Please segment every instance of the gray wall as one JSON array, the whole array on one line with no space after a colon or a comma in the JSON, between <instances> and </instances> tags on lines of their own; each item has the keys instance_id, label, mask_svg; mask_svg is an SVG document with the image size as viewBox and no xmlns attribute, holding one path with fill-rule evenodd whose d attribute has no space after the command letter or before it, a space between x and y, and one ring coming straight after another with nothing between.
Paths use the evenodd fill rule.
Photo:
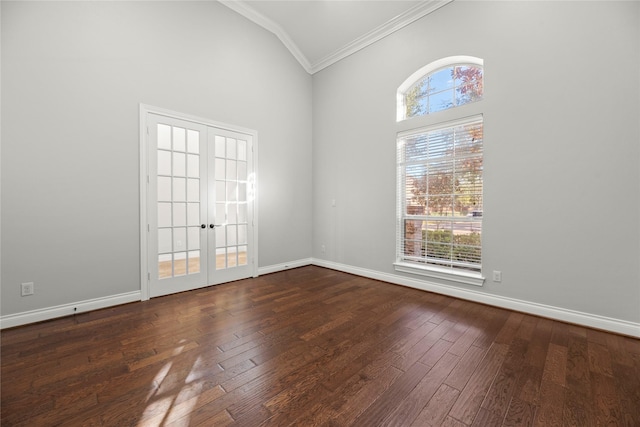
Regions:
<instances>
[{"instance_id":1,"label":"gray wall","mask_svg":"<svg viewBox=\"0 0 640 427\"><path fill-rule=\"evenodd\" d=\"M485 60L485 100L464 108L469 115L481 108L485 122L485 188L483 248L483 270L487 280L481 292L633 322L640 322L640 126L640 2L477 2L457 1L313 76L313 191L314 199L313 256L328 261L385 273L395 273L392 264L395 259L395 134L413 124L396 124L396 89L410 74L434 60L453 55L474 55ZM503 283L492 283L491 270L502 270ZM414 121L416 127L433 121L433 117Z\"/></svg>"},{"instance_id":2,"label":"gray wall","mask_svg":"<svg viewBox=\"0 0 640 427\"><path fill-rule=\"evenodd\" d=\"M139 103L143 103L257 130L259 142L259 243L260 267L311 256L311 79L275 36L215 2L2 2L2 293L1 315L11 314L139 290ZM20 298L20 282L35 281L36 295Z\"/></svg>"}]
</instances>

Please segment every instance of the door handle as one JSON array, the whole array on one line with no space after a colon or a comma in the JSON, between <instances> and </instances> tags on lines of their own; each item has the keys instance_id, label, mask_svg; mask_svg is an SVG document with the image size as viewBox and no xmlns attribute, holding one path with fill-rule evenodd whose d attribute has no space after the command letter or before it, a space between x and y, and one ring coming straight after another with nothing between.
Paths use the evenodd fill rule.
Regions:
<instances>
[{"instance_id":1,"label":"door handle","mask_svg":"<svg viewBox=\"0 0 640 427\"><path fill-rule=\"evenodd\" d=\"M213 229L213 228L222 226L220 225L210 224L209 227Z\"/></svg>"},{"instance_id":2,"label":"door handle","mask_svg":"<svg viewBox=\"0 0 640 427\"><path fill-rule=\"evenodd\" d=\"M206 228L206 224L201 224L201 228L204 229Z\"/></svg>"}]
</instances>

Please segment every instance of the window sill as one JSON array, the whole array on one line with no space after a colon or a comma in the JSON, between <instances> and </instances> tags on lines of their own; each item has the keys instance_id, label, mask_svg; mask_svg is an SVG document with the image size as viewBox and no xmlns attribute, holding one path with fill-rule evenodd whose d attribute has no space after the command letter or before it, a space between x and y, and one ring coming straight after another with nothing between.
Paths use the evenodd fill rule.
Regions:
<instances>
[{"instance_id":1,"label":"window sill","mask_svg":"<svg viewBox=\"0 0 640 427\"><path fill-rule=\"evenodd\" d=\"M401 262L396 262L394 265L395 270L401 272L420 275L444 280L477 286L483 286L485 278L479 273L452 271L448 269L443 269L431 266L419 266L411 263Z\"/></svg>"}]
</instances>

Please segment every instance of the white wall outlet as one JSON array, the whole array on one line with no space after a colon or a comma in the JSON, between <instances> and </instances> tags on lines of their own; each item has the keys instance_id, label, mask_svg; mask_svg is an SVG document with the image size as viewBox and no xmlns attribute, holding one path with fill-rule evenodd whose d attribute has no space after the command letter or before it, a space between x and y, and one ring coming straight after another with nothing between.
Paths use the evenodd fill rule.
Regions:
<instances>
[{"instance_id":1,"label":"white wall outlet","mask_svg":"<svg viewBox=\"0 0 640 427\"><path fill-rule=\"evenodd\" d=\"M496 282L501 282L502 280L502 275L501 271L494 270L493 273L493 281Z\"/></svg>"},{"instance_id":2,"label":"white wall outlet","mask_svg":"<svg viewBox=\"0 0 640 427\"><path fill-rule=\"evenodd\" d=\"M325 254L324 253L326 252L326 248L325 245L321 245L321 253Z\"/></svg>"},{"instance_id":3,"label":"white wall outlet","mask_svg":"<svg viewBox=\"0 0 640 427\"><path fill-rule=\"evenodd\" d=\"M28 282L26 283L22 283L21 286L21 296L26 296L33 295L34 293L34 283L32 282Z\"/></svg>"}]
</instances>

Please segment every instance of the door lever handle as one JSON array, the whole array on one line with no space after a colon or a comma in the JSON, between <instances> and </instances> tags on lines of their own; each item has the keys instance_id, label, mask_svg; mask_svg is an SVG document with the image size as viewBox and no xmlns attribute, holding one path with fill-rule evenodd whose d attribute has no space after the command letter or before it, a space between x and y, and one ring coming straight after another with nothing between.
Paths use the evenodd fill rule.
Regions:
<instances>
[{"instance_id":1,"label":"door lever handle","mask_svg":"<svg viewBox=\"0 0 640 427\"><path fill-rule=\"evenodd\" d=\"M213 228L218 227L222 226L221 225L211 224L208 226L213 229Z\"/></svg>"}]
</instances>

